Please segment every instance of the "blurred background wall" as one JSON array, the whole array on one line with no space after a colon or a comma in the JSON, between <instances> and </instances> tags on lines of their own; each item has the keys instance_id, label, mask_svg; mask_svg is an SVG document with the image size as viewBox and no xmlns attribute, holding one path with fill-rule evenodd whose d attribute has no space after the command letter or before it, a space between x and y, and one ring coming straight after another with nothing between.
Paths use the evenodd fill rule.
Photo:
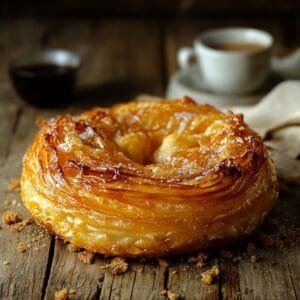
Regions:
<instances>
[{"instance_id":1,"label":"blurred background wall","mask_svg":"<svg viewBox=\"0 0 300 300\"><path fill-rule=\"evenodd\" d=\"M113 0L109 1L91 0L47 0L43 1L37 0L2 0L0 12L2 16L9 17L26 16L41 16L45 17L62 16L98 17L109 16L127 16L159 18L180 17L217 17L234 16L238 17L249 16L277 17L279 19L290 17L297 17L300 7L300 2L296 0L258 0L254 1L248 0L187 0L127 0Z\"/></svg>"},{"instance_id":2,"label":"blurred background wall","mask_svg":"<svg viewBox=\"0 0 300 300\"><path fill-rule=\"evenodd\" d=\"M170 77L178 68L176 57L177 50L183 46L190 45L197 34L206 29L225 26L249 26L264 29L270 32L275 38L274 55L283 56L291 53L300 45L300 0L205 0L201 1L185 0L112 0L108 1L92 0L27 0L1 0L0 9L0 64L6 65L10 58L42 48L56 47L65 48L78 52L83 59L83 65L80 71L79 85L90 86L98 85L107 86L111 93L116 82L119 90L122 85L128 87L139 86L131 92L148 92L162 94ZM0 78L7 75L0 71Z\"/></svg>"}]
</instances>

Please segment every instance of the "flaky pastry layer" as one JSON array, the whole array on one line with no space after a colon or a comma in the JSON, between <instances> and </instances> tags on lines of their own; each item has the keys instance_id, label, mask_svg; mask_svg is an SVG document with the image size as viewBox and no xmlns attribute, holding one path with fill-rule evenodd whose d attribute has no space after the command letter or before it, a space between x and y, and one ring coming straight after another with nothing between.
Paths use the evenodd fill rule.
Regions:
<instances>
[{"instance_id":1,"label":"flaky pastry layer","mask_svg":"<svg viewBox=\"0 0 300 300\"><path fill-rule=\"evenodd\" d=\"M24 158L21 186L22 199L34 218L50 231L79 247L104 254L133 257L155 257L167 255L187 254L205 248L225 243L251 233L272 207L277 197L277 180L273 165L260 137L245 124L241 115L236 115L230 112L225 114L208 105L198 105L188 97L181 100L140 101L116 105L109 109L96 108L77 116L64 115L45 121L39 121L40 129Z\"/></svg>"}]
</instances>

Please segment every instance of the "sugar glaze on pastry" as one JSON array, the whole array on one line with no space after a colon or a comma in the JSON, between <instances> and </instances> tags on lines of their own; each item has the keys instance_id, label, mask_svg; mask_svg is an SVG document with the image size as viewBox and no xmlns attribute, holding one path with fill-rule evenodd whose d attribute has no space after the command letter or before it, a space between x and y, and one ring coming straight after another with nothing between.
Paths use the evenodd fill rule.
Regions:
<instances>
[{"instance_id":1,"label":"sugar glaze on pastry","mask_svg":"<svg viewBox=\"0 0 300 300\"><path fill-rule=\"evenodd\" d=\"M205 248L226 243L251 233L262 221L277 199L277 181L274 167L260 137L245 124L241 115L221 112L209 105L199 105L187 97L180 100L136 101L107 108L95 108L76 116L66 115L38 122L40 129L24 157L21 185L22 200L37 222L60 237L80 247L103 254L132 257L155 257L170 255L186 254Z\"/></svg>"}]
</instances>

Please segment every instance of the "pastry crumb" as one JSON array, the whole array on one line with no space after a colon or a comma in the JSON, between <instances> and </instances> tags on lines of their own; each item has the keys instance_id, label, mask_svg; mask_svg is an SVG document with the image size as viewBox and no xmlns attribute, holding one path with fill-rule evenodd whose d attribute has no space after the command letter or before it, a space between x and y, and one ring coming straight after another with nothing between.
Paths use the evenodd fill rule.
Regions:
<instances>
[{"instance_id":1,"label":"pastry crumb","mask_svg":"<svg viewBox=\"0 0 300 300\"><path fill-rule=\"evenodd\" d=\"M79 252L80 250L80 248L71 243L70 242L67 246L68 253L69 252L74 253L75 252Z\"/></svg>"},{"instance_id":2,"label":"pastry crumb","mask_svg":"<svg viewBox=\"0 0 300 300\"><path fill-rule=\"evenodd\" d=\"M167 296L169 300L178 300L182 298L176 293L172 291L168 290L167 292Z\"/></svg>"},{"instance_id":3,"label":"pastry crumb","mask_svg":"<svg viewBox=\"0 0 300 300\"><path fill-rule=\"evenodd\" d=\"M189 257L188 262L191 263L196 263L196 265L198 268L202 268L205 264L205 262L206 262L208 258L208 254L203 252L201 252L196 256Z\"/></svg>"},{"instance_id":4,"label":"pastry crumb","mask_svg":"<svg viewBox=\"0 0 300 300\"><path fill-rule=\"evenodd\" d=\"M9 265L11 263L5 260L3 263L3 265Z\"/></svg>"},{"instance_id":5,"label":"pastry crumb","mask_svg":"<svg viewBox=\"0 0 300 300\"><path fill-rule=\"evenodd\" d=\"M28 218L16 223L11 226L11 232L15 233L17 232L21 232L25 227L26 226L30 224L31 224L31 220L32 219Z\"/></svg>"},{"instance_id":6,"label":"pastry crumb","mask_svg":"<svg viewBox=\"0 0 300 300\"><path fill-rule=\"evenodd\" d=\"M7 225L15 224L16 223L20 221L21 221L21 220L16 212L9 210L7 210L7 211L3 213L2 218L2 222Z\"/></svg>"},{"instance_id":7,"label":"pastry crumb","mask_svg":"<svg viewBox=\"0 0 300 300\"><path fill-rule=\"evenodd\" d=\"M69 298L69 294L67 289L65 288L61 290L55 292L55 300L68 300Z\"/></svg>"},{"instance_id":8,"label":"pastry crumb","mask_svg":"<svg viewBox=\"0 0 300 300\"><path fill-rule=\"evenodd\" d=\"M114 275L118 275L124 273L128 270L128 264L125 259L120 257L115 257L117 258L112 259L111 263L106 265L105 268L106 269L107 269Z\"/></svg>"},{"instance_id":9,"label":"pastry crumb","mask_svg":"<svg viewBox=\"0 0 300 300\"><path fill-rule=\"evenodd\" d=\"M255 264L257 260L256 256L254 255L253 254L250 258L251 263Z\"/></svg>"},{"instance_id":10,"label":"pastry crumb","mask_svg":"<svg viewBox=\"0 0 300 300\"><path fill-rule=\"evenodd\" d=\"M80 252L77 255L78 259L84 262L84 263L91 264L93 262L95 255L96 254L92 252L87 250L84 250Z\"/></svg>"},{"instance_id":11,"label":"pastry crumb","mask_svg":"<svg viewBox=\"0 0 300 300\"><path fill-rule=\"evenodd\" d=\"M16 178L11 178L8 183L8 190L11 191L16 192L20 192L20 179Z\"/></svg>"},{"instance_id":12,"label":"pastry crumb","mask_svg":"<svg viewBox=\"0 0 300 300\"><path fill-rule=\"evenodd\" d=\"M220 272L218 266L214 265L216 266L214 266L206 271L202 273L201 274L201 281L204 283L209 285L216 281Z\"/></svg>"},{"instance_id":13,"label":"pastry crumb","mask_svg":"<svg viewBox=\"0 0 300 300\"><path fill-rule=\"evenodd\" d=\"M158 265L163 268L167 268L169 265L168 261L167 261L164 259L158 259Z\"/></svg>"},{"instance_id":14,"label":"pastry crumb","mask_svg":"<svg viewBox=\"0 0 300 300\"><path fill-rule=\"evenodd\" d=\"M163 290L158 294L161 296L167 296L167 299L170 300L179 300L184 298L181 297L176 293L170 290L165 289Z\"/></svg>"},{"instance_id":15,"label":"pastry crumb","mask_svg":"<svg viewBox=\"0 0 300 300\"><path fill-rule=\"evenodd\" d=\"M24 242L19 242L16 244L16 248L19 253L24 253L26 250L26 246Z\"/></svg>"}]
</instances>

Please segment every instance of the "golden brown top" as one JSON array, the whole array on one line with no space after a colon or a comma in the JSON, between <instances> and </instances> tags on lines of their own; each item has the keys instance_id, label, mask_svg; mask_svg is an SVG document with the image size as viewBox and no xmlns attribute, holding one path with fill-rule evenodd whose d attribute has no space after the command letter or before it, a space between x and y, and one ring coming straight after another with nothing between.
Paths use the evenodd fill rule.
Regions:
<instances>
[{"instance_id":1,"label":"golden brown top","mask_svg":"<svg viewBox=\"0 0 300 300\"><path fill-rule=\"evenodd\" d=\"M47 143L40 156L41 161L50 157L53 161L46 163L47 167L51 166L54 171L59 168L63 177L67 180L73 181L77 178L81 178L81 183L88 184L88 180L109 184L116 180L123 182L134 181L138 178L149 184L154 181L163 184L190 185L201 183L201 177L213 176L217 175L226 178L226 176L237 177L249 169L255 174L255 169L261 165L262 160L266 157L261 138L244 123L242 115L235 115L230 112L225 114L208 105L197 105L186 97L184 101L150 101L132 102L128 104L120 104L108 109L95 108L76 117L67 116L59 117L43 123L40 129Z\"/></svg>"}]
</instances>

